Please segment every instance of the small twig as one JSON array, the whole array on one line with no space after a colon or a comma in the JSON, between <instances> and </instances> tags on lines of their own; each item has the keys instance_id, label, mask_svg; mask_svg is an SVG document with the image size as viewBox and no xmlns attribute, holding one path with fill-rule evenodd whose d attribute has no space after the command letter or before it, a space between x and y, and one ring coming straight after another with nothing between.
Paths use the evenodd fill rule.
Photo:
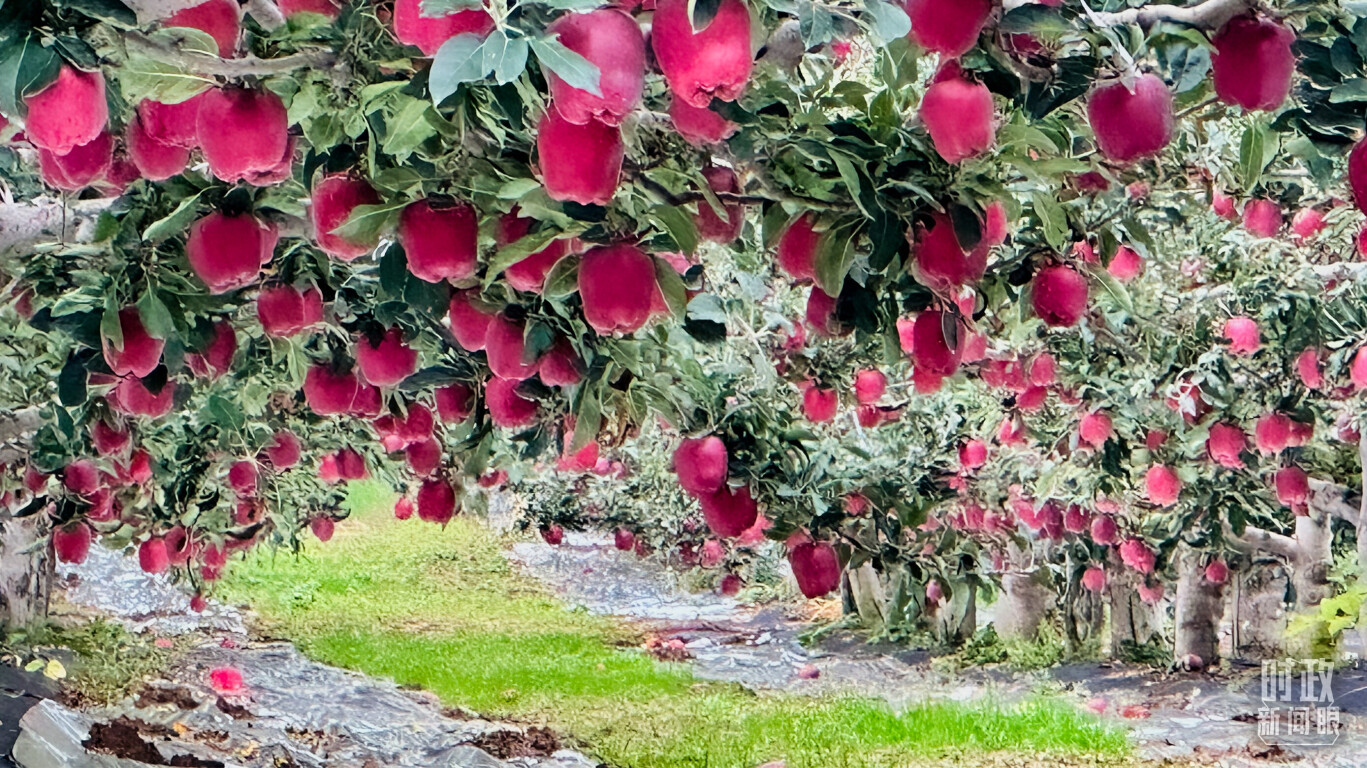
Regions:
<instances>
[{"instance_id":1,"label":"small twig","mask_svg":"<svg viewBox=\"0 0 1367 768\"><path fill-rule=\"evenodd\" d=\"M338 57L332 51L319 51L296 54L274 59L261 59L249 56L235 59L226 59L199 53L182 51L177 47L154 40L138 32L125 33L130 48L138 49L156 59L190 73L199 75L229 77L258 76L289 73L304 69L331 69L338 64Z\"/></svg>"},{"instance_id":2,"label":"small twig","mask_svg":"<svg viewBox=\"0 0 1367 768\"><path fill-rule=\"evenodd\" d=\"M267 31L274 31L286 23L285 17L273 0L247 0L246 7L247 12Z\"/></svg>"}]
</instances>

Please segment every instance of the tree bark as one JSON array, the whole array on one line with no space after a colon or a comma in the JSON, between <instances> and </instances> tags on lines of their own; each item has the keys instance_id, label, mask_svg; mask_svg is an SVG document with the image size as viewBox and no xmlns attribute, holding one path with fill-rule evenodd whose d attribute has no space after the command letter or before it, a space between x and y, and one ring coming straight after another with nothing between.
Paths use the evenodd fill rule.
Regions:
<instances>
[{"instance_id":1,"label":"tree bark","mask_svg":"<svg viewBox=\"0 0 1367 768\"><path fill-rule=\"evenodd\" d=\"M1142 600L1137 589L1143 578L1142 574L1122 565L1116 556L1112 555L1111 577L1107 586L1110 609L1110 654L1112 658L1124 659L1129 656L1133 647L1144 645L1152 641L1155 634L1162 637L1156 609Z\"/></svg>"},{"instance_id":2,"label":"tree bark","mask_svg":"<svg viewBox=\"0 0 1367 768\"><path fill-rule=\"evenodd\" d=\"M41 514L19 519L11 518L7 512L0 512L0 629L11 629L27 625L46 616L51 579L51 565L42 527L44 518Z\"/></svg>"},{"instance_id":3,"label":"tree bark","mask_svg":"<svg viewBox=\"0 0 1367 768\"><path fill-rule=\"evenodd\" d=\"M1009 570L1002 574L1000 595L995 605L994 625L999 636L1005 638L1033 639L1037 636L1040 623L1056 609L1056 594L1048 572L1044 569L1035 566L1030 552L1012 544L1008 553Z\"/></svg>"},{"instance_id":4,"label":"tree bark","mask_svg":"<svg viewBox=\"0 0 1367 768\"><path fill-rule=\"evenodd\" d=\"M886 624L886 600L883 586L870 560L847 574L853 605L866 629L876 632L881 631Z\"/></svg>"},{"instance_id":5,"label":"tree bark","mask_svg":"<svg viewBox=\"0 0 1367 768\"><path fill-rule=\"evenodd\" d=\"M1178 557L1179 577L1175 600L1175 620L1174 659L1179 663L1194 661L1193 666L1208 667L1217 662L1219 657L1218 626L1223 613L1222 598L1223 585L1212 583L1206 579L1200 553L1184 543L1179 545Z\"/></svg>"}]
</instances>

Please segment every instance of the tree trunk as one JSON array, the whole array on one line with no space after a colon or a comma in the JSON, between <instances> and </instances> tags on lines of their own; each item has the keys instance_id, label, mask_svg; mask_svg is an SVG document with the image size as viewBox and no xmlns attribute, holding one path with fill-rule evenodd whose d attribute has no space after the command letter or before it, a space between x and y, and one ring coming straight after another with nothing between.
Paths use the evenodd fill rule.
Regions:
<instances>
[{"instance_id":1,"label":"tree trunk","mask_svg":"<svg viewBox=\"0 0 1367 768\"><path fill-rule=\"evenodd\" d=\"M1329 516L1322 510L1311 505L1306 515L1296 517L1295 522L1296 555L1292 564L1297 610L1303 610L1316 606L1330 594L1328 571L1332 563L1332 535Z\"/></svg>"},{"instance_id":2,"label":"tree trunk","mask_svg":"<svg viewBox=\"0 0 1367 768\"><path fill-rule=\"evenodd\" d=\"M1178 557L1179 577L1175 600L1175 620L1174 659L1179 663L1192 662L1193 666L1208 667L1218 662L1218 626L1223 613L1222 598L1222 586L1206 580L1200 553L1185 544L1180 544Z\"/></svg>"},{"instance_id":3,"label":"tree trunk","mask_svg":"<svg viewBox=\"0 0 1367 768\"><path fill-rule=\"evenodd\" d=\"M1040 623L1056 609L1056 594L1048 571L1034 564L1031 552L1011 543L1008 553L1008 570L1002 574L1000 594L994 606L993 623L997 633L1001 638L1033 639L1037 636Z\"/></svg>"},{"instance_id":4,"label":"tree trunk","mask_svg":"<svg viewBox=\"0 0 1367 768\"><path fill-rule=\"evenodd\" d=\"M51 578L51 567L48 548L43 544L42 515L34 515L20 519L11 518L7 513L0 512L0 629L22 627L46 616Z\"/></svg>"},{"instance_id":5,"label":"tree trunk","mask_svg":"<svg viewBox=\"0 0 1367 768\"><path fill-rule=\"evenodd\" d=\"M848 571L848 580L853 606L859 615L864 627L875 632L881 631L886 624L886 600L884 588L870 560L853 571Z\"/></svg>"},{"instance_id":6,"label":"tree trunk","mask_svg":"<svg viewBox=\"0 0 1367 768\"><path fill-rule=\"evenodd\" d=\"M1110 645L1112 658L1125 659L1132 656L1135 648L1151 643L1155 635L1162 636L1156 609L1142 600L1137 590L1143 578L1142 574L1122 565L1113 554L1112 559L1113 567L1109 569L1111 576L1108 584L1110 611Z\"/></svg>"}]
</instances>

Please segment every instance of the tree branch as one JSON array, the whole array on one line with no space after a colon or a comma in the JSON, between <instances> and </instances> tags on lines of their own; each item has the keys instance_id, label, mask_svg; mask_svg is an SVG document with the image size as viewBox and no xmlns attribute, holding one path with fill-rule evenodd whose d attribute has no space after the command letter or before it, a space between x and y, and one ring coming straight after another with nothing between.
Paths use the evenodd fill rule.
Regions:
<instances>
[{"instance_id":1,"label":"tree branch","mask_svg":"<svg viewBox=\"0 0 1367 768\"><path fill-rule=\"evenodd\" d=\"M108 198L68 203L60 199L39 196L31 201L0 203L0 255L23 250L43 241L89 242L93 239L96 225L101 214L112 206L117 198Z\"/></svg>"},{"instance_id":2,"label":"tree branch","mask_svg":"<svg viewBox=\"0 0 1367 768\"><path fill-rule=\"evenodd\" d=\"M338 56L329 50L298 54L272 59L261 59L249 56L235 59L227 59L200 53L182 51L176 46L159 42L137 32L129 31L125 36L130 48L159 61L169 64L189 73L207 76L235 77L285 74L304 69L331 69L338 64Z\"/></svg>"},{"instance_id":3,"label":"tree branch","mask_svg":"<svg viewBox=\"0 0 1367 768\"><path fill-rule=\"evenodd\" d=\"M1159 22L1165 21L1205 29L1217 29L1234 17L1253 8L1253 0L1206 0L1190 6L1152 4L1117 12L1087 12L1088 17L1096 26L1112 26L1136 24L1147 30Z\"/></svg>"},{"instance_id":4,"label":"tree branch","mask_svg":"<svg viewBox=\"0 0 1367 768\"><path fill-rule=\"evenodd\" d=\"M1322 511L1333 517L1357 525L1360 514L1360 501L1350 497L1351 491L1345 486L1329 481L1313 478L1309 478L1310 493L1309 506Z\"/></svg>"},{"instance_id":5,"label":"tree branch","mask_svg":"<svg viewBox=\"0 0 1367 768\"><path fill-rule=\"evenodd\" d=\"M247 0L246 7L247 12L267 31L273 31L286 24L286 19L273 0Z\"/></svg>"},{"instance_id":6,"label":"tree branch","mask_svg":"<svg viewBox=\"0 0 1367 768\"><path fill-rule=\"evenodd\" d=\"M1243 535L1234 535L1232 530L1226 526L1226 535L1235 548L1245 552L1256 551L1263 551L1283 557L1289 560L1295 560L1298 555L1299 547L1294 538L1252 526L1246 526Z\"/></svg>"}]
</instances>

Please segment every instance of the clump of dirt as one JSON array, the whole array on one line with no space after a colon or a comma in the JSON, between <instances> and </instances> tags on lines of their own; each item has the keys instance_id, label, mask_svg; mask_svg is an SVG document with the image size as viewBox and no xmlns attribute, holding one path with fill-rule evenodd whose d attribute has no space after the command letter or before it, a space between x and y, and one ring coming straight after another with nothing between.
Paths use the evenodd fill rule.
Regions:
<instances>
[{"instance_id":1,"label":"clump of dirt","mask_svg":"<svg viewBox=\"0 0 1367 768\"><path fill-rule=\"evenodd\" d=\"M203 759L187 754L176 755L166 760L150 742L143 738L143 733L159 736L170 735L171 729L121 717L109 722L96 723L91 727L89 737L81 744L89 751L153 765L172 766L178 768L224 768L224 762Z\"/></svg>"},{"instance_id":2,"label":"clump of dirt","mask_svg":"<svg viewBox=\"0 0 1367 768\"><path fill-rule=\"evenodd\" d=\"M197 708L198 702L186 687L154 686L149 685L142 690L135 701L135 706L139 708L148 708L160 705L170 704L182 710L191 710Z\"/></svg>"},{"instance_id":3,"label":"clump of dirt","mask_svg":"<svg viewBox=\"0 0 1367 768\"><path fill-rule=\"evenodd\" d=\"M502 760L523 757L547 757L560 749L560 741L553 732L543 727L528 727L525 731L509 730L494 731L464 743L481 749Z\"/></svg>"}]
</instances>

